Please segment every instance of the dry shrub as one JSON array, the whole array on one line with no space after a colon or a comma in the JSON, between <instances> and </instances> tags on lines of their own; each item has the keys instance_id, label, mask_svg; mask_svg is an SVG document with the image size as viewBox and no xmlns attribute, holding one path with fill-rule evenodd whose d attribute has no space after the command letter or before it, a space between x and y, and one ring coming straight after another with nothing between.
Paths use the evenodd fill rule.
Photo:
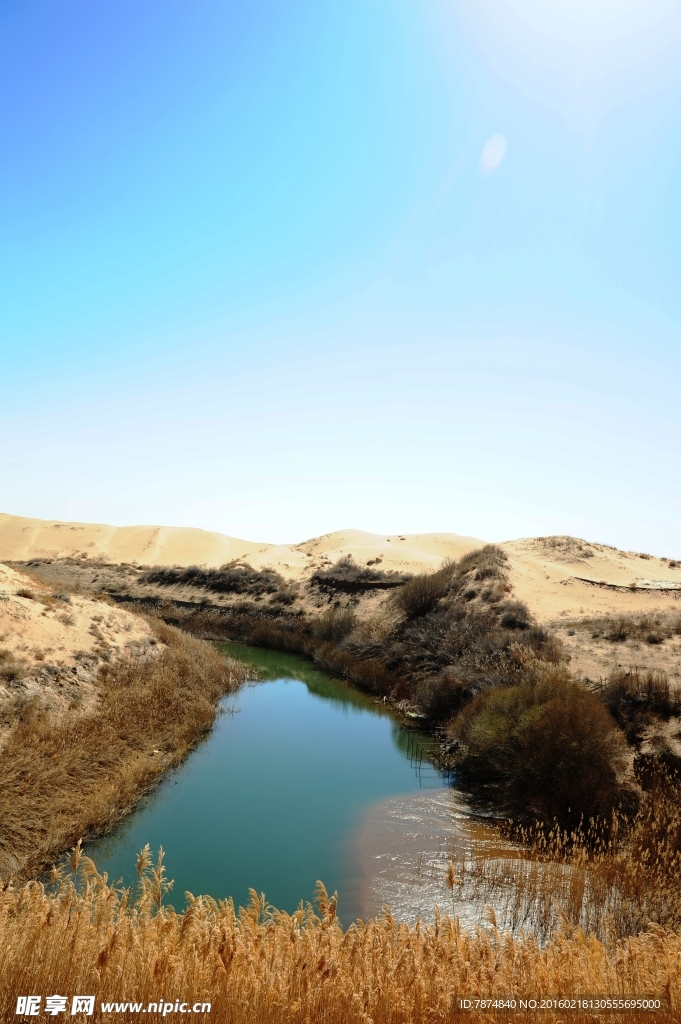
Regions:
<instances>
[{"instance_id":1,"label":"dry shrub","mask_svg":"<svg viewBox=\"0 0 681 1024\"><path fill-rule=\"evenodd\" d=\"M308 649L312 660L320 667L333 674L358 684L374 693L387 694L403 698L407 696L405 692L377 659L369 658L359 658L351 652L330 641L326 642L318 642Z\"/></svg>"},{"instance_id":2,"label":"dry shrub","mask_svg":"<svg viewBox=\"0 0 681 1024\"><path fill-rule=\"evenodd\" d=\"M445 596L448 592L452 573L451 565L446 565L436 572L416 575L401 588L397 596L397 604L407 616L414 618L424 615L433 609L438 600Z\"/></svg>"},{"instance_id":3,"label":"dry shrub","mask_svg":"<svg viewBox=\"0 0 681 1024\"><path fill-rule=\"evenodd\" d=\"M490 578L498 578L502 575L508 559L504 551L496 545L489 544L468 553L462 557L456 565L457 575L463 575L475 571L475 578L479 580Z\"/></svg>"},{"instance_id":4,"label":"dry shrub","mask_svg":"<svg viewBox=\"0 0 681 1024\"><path fill-rule=\"evenodd\" d=\"M661 670L648 670L644 671L616 669L611 674L606 684L599 692L604 703L625 733L630 743L639 744L642 738L644 729L656 719L668 720L673 716L681 713L681 691L671 689L666 673Z\"/></svg>"},{"instance_id":5,"label":"dry shrub","mask_svg":"<svg viewBox=\"0 0 681 1024\"><path fill-rule=\"evenodd\" d=\"M479 694L461 713L452 725L452 734L460 744L459 765L469 779L490 786L518 812L534 814L544 820L576 821L583 815L608 815L627 792L622 786L625 761L625 739L602 702L560 667L542 667L535 676L515 685L498 687Z\"/></svg>"},{"instance_id":6,"label":"dry shrub","mask_svg":"<svg viewBox=\"0 0 681 1024\"><path fill-rule=\"evenodd\" d=\"M392 571L387 572L371 567L377 563L373 560L365 566L358 565L350 554L341 557L335 564L326 568L318 569L310 578L310 585L323 591L355 593L356 592L397 588L402 585L411 576Z\"/></svg>"},{"instance_id":7,"label":"dry shrub","mask_svg":"<svg viewBox=\"0 0 681 1024\"><path fill-rule=\"evenodd\" d=\"M137 861L140 878L136 894L109 886L90 860L75 851L71 863L78 875L54 880L51 892L35 882L17 888L10 886L0 894L0 1012L5 1020L14 1019L17 994L28 992L90 993L96 996L94 1023L103 1019L99 1001L173 1002L210 1002L211 1010L194 1018L222 1024L369 1024L423 1024L461 1020L455 1004L458 996L657 995L666 999L669 1008L654 1017L659 1021L676 1021L681 1004L681 936L653 925L638 936L606 945L566 925L543 949L532 939L500 933L496 925L471 933L439 913L433 926L398 924L390 914L343 930L336 921L336 902L318 882L316 907L302 905L292 916L275 910L253 891L250 905L237 913L231 901L220 902L188 893L184 914L163 905L167 884L161 858L153 867L146 849ZM541 1013L544 1024L567 1020L562 1012ZM574 1024L593 1021L592 1012L570 1012ZM650 1012L625 1014L631 1024L650 1019ZM473 1015L481 1022L500 1019L494 1010ZM117 1021L139 1021L139 1013L118 1012ZM602 1014L598 1020L622 1020L622 1014Z\"/></svg>"},{"instance_id":8,"label":"dry shrub","mask_svg":"<svg viewBox=\"0 0 681 1024\"><path fill-rule=\"evenodd\" d=\"M217 593L246 593L254 596L269 593L276 593L284 584L284 578L273 569L254 570L248 563L234 561L224 565L218 569L207 569L199 566L179 567L156 567L149 570L140 577L140 582L169 586L183 585L203 589Z\"/></svg>"},{"instance_id":9,"label":"dry shrub","mask_svg":"<svg viewBox=\"0 0 681 1024\"><path fill-rule=\"evenodd\" d=\"M612 616L602 616L598 618L586 618L574 624L579 628L589 630L593 639L605 639L618 644L630 640L637 640L653 645L662 643L676 635L681 635L681 617L676 613L623 614Z\"/></svg>"},{"instance_id":10,"label":"dry shrub","mask_svg":"<svg viewBox=\"0 0 681 1024\"><path fill-rule=\"evenodd\" d=\"M317 618L313 626L313 634L323 640L339 643L352 632L356 624L356 616L352 608L344 607L333 607Z\"/></svg>"},{"instance_id":11,"label":"dry shrub","mask_svg":"<svg viewBox=\"0 0 681 1024\"><path fill-rule=\"evenodd\" d=\"M22 679L25 674L25 662L16 659L12 652L4 648L0 650L0 681L11 684L16 683Z\"/></svg>"},{"instance_id":12,"label":"dry shrub","mask_svg":"<svg viewBox=\"0 0 681 1024\"><path fill-rule=\"evenodd\" d=\"M236 663L227 661L208 645L158 622L154 628L164 647L156 658L130 660L103 667L99 679L99 702L94 714L56 721L36 708L19 720L0 754L0 878L36 873L62 850L82 837L110 829L169 767L179 762L213 723L218 699L237 685L245 673Z\"/></svg>"},{"instance_id":13,"label":"dry shrub","mask_svg":"<svg viewBox=\"0 0 681 1024\"><path fill-rule=\"evenodd\" d=\"M453 667L448 667L437 678L424 680L416 689L416 702L430 723L446 722L453 718L471 698L475 692L475 685Z\"/></svg>"},{"instance_id":14,"label":"dry shrub","mask_svg":"<svg viewBox=\"0 0 681 1024\"><path fill-rule=\"evenodd\" d=\"M501 617L500 622L501 626L507 629L529 629L532 619L528 608L523 602L517 601L507 601L501 608Z\"/></svg>"}]
</instances>

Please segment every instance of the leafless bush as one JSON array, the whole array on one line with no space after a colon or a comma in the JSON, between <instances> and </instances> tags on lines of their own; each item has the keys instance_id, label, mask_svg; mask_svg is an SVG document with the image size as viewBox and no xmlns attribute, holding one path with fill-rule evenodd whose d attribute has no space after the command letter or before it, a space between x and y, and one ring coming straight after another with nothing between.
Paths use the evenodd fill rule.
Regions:
<instances>
[{"instance_id":1,"label":"leafless bush","mask_svg":"<svg viewBox=\"0 0 681 1024\"><path fill-rule=\"evenodd\" d=\"M333 607L317 618L313 626L313 634L323 640L339 643L352 632L356 624L356 616L352 608L345 607Z\"/></svg>"},{"instance_id":2,"label":"leafless bush","mask_svg":"<svg viewBox=\"0 0 681 1024\"><path fill-rule=\"evenodd\" d=\"M600 691L602 700L618 723L624 730L630 743L637 744L641 741L644 729L655 719L669 720L672 716L681 713L681 692L672 690L665 672L658 670L648 670L644 672L618 669L613 672L605 686Z\"/></svg>"},{"instance_id":3,"label":"leafless bush","mask_svg":"<svg viewBox=\"0 0 681 1024\"><path fill-rule=\"evenodd\" d=\"M452 573L448 566L434 573L416 575L402 587L397 596L397 604L409 617L414 618L421 616L432 610L438 600L447 594Z\"/></svg>"}]
</instances>

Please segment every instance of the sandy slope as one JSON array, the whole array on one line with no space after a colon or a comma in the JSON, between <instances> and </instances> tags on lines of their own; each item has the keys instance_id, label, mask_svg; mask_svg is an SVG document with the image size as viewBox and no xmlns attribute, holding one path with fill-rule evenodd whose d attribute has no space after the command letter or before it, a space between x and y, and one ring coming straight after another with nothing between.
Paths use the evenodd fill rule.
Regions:
<instances>
[{"instance_id":1,"label":"sandy slope","mask_svg":"<svg viewBox=\"0 0 681 1024\"><path fill-rule=\"evenodd\" d=\"M334 561L343 554L352 553L359 562L380 558L384 569L436 568L446 556L457 559L484 542L454 534L436 534L383 536L356 530L339 531L295 545L276 545L246 541L199 529L150 526L114 527L98 524L62 523L0 514L0 561L25 561L34 558L56 558L75 557L119 563L133 563L151 565L188 565L197 564L216 567L235 559L246 559L254 567L272 566L287 576L302 576L308 568L326 559Z\"/></svg>"},{"instance_id":2,"label":"sandy slope","mask_svg":"<svg viewBox=\"0 0 681 1024\"><path fill-rule=\"evenodd\" d=\"M100 663L123 656L147 653L157 645L145 620L122 609L78 595L53 596L47 588L6 566L0 564L0 740L20 704L28 698L37 698L41 706L54 712L87 709L96 698L93 682Z\"/></svg>"},{"instance_id":3,"label":"sandy slope","mask_svg":"<svg viewBox=\"0 0 681 1024\"><path fill-rule=\"evenodd\" d=\"M486 542L451 533L387 536L355 530L338 531L294 545L259 544L197 529L149 526L125 527L43 521L0 514L0 561L23 561L38 557L76 557L99 561L153 565L191 565L219 566L236 558L248 561L255 569L270 565L288 578L303 578L313 569L350 553L360 565L370 562L385 570L424 571L436 569L445 557L457 559ZM657 610L681 610L681 568L671 568L669 562L563 536L509 541L501 545L509 557L510 580L516 597L526 602L542 623L562 619L615 613Z\"/></svg>"},{"instance_id":4,"label":"sandy slope","mask_svg":"<svg viewBox=\"0 0 681 1024\"><path fill-rule=\"evenodd\" d=\"M610 614L637 613L656 610L681 611L681 567L671 568L668 561L632 552L625 552L599 544L594 544L567 537L528 538L501 544L509 559L510 578L517 598L526 602L535 616L543 623L559 619Z\"/></svg>"},{"instance_id":5,"label":"sandy slope","mask_svg":"<svg viewBox=\"0 0 681 1024\"><path fill-rule=\"evenodd\" d=\"M235 558L249 556L263 546L198 529L148 526L115 527L99 524L63 523L0 514L0 561L22 561L37 557L84 557L117 563L132 562L151 565L194 564L220 565Z\"/></svg>"}]
</instances>

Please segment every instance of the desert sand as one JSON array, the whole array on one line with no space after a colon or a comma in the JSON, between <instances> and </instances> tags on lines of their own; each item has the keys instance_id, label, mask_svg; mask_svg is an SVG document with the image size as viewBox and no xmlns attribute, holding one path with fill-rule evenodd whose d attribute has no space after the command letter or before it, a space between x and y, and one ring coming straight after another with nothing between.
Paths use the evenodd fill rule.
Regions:
<instances>
[{"instance_id":1,"label":"desert sand","mask_svg":"<svg viewBox=\"0 0 681 1024\"><path fill-rule=\"evenodd\" d=\"M278 545L242 540L218 533L191 528L152 526L115 527L99 524L66 523L25 518L0 513L0 561L27 561L33 558L85 558L95 561L152 565L201 565L217 567L235 559L245 559L255 568L271 566L290 578L302 576L313 565L325 560L334 561L345 554L351 554L360 562L380 558L384 569L436 569L445 557L458 558L483 544L481 540L452 534L378 535L356 530L339 531L295 545Z\"/></svg>"},{"instance_id":2,"label":"desert sand","mask_svg":"<svg viewBox=\"0 0 681 1024\"><path fill-rule=\"evenodd\" d=\"M509 559L510 579L516 596L525 602L540 622L551 622L561 618L681 610L681 563L676 567L667 560L566 537L548 537L509 541L501 544Z\"/></svg>"},{"instance_id":3,"label":"desert sand","mask_svg":"<svg viewBox=\"0 0 681 1024\"><path fill-rule=\"evenodd\" d=\"M233 559L248 557L264 546L197 529L150 526L115 527L99 524L88 524L40 520L0 514L0 561L25 561L34 558L63 558L72 557L117 563L134 563L154 565L174 565L205 564L209 566L219 566Z\"/></svg>"},{"instance_id":4,"label":"desert sand","mask_svg":"<svg viewBox=\"0 0 681 1024\"><path fill-rule=\"evenodd\" d=\"M278 545L242 540L218 533L189 528L154 526L115 527L98 524L62 523L0 514L0 561L27 561L33 558L78 558L92 561L144 565L202 565L215 568L232 560L245 560L255 568L272 567L289 579L303 579L314 569L350 554L360 564L375 564L388 571L416 572L436 570L444 558L458 559L488 541L450 533L380 535L353 529L337 531L293 545ZM681 566L667 560L563 536L506 541L499 543L509 558L509 574L514 596L526 603L539 622L548 623L597 615L681 610Z\"/></svg>"},{"instance_id":5,"label":"desert sand","mask_svg":"<svg viewBox=\"0 0 681 1024\"><path fill-rule=\"evenodd\" d=\"M146 621L122 609L75 594L56 596L32 579L4 565L0 565L0 742L16 710L13 706L35 697L44 709L58 714L63 711L86 711L96 702L95 677L100 664L125 656L149 655L158 645Z\"/></svg>"}]
</instances>

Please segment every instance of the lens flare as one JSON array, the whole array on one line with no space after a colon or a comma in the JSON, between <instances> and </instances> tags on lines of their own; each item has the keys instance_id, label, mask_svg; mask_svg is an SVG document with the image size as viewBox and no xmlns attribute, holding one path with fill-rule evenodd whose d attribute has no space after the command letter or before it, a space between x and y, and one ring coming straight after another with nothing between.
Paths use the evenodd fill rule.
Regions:
<instances>
[{"instance_id":1,"label":"lens flare","mask_svg":"<svg viewBox=\"0 0 681 1024\"><path fill-rule=\"evenodd\" d=\"M501 134L495 134L489 138L482 150L480 161L480 166L481 170L484 175L491 175L499 168L505 157L507 149L507 143L505 137Z\"/></svg>"}]
</instances>

